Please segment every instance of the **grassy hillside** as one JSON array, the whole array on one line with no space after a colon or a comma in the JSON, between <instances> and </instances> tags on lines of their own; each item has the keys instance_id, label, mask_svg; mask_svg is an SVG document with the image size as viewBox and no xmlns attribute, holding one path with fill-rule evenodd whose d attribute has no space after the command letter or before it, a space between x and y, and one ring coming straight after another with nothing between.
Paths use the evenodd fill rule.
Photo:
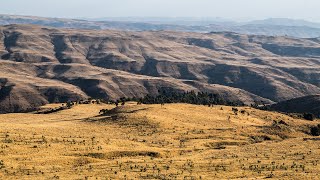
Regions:
<instances>
[{"instance_id":1,"label":"grassy hillside","mask_svg":"<svg viewBox=\"0 0 320 180\"><path fill-rule=\"evenodd\" d=\"M320 175L319 155L320 151L319 139L308 135L309 127L317 125L316 121L306 121L299 119L294 119L286 115L258 110L247 107L241 107L236 116L231 107L221 106L209 107L183 104L159 105L136 105L132 103L112 110L108 115L99 115L100 109L113 109L114 105L77 105L70 109L50 114L10 114L0 115L0 179L106 179L110 178L125 179L145 178L150 179L225 179L230 178L235 179L264 178L269 177L279 179L314 179ZM54 103L43 108L58 107Z\"/></svg>"}]
</instances>

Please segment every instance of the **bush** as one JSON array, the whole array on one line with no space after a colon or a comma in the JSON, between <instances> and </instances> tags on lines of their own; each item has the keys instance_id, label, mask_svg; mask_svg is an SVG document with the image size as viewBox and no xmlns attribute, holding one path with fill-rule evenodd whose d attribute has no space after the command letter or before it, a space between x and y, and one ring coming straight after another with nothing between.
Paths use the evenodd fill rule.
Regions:
<instances>
[{"instance_id":1,"label":"bush","mask_svg":"<svg viewBox=\"0 0 320 180\"><path fill-rule=\"evenodd\" d=\"M0 169L3 169L5 167L4 164L3 160L0 160Z\"/></svg>"},{"instance_id":2,"label":"bush","mask_svg":"<svg viewBox=\"0 0 320 180\"><path fill-rule=\"evenodd\" d=\"M311 127L310 132L312 136L319 136L320 134L320 124L317 126Z\"/></svg>"},{"instance_id":3,"label":"bush","mask_svg":"<svg viewBox=\"0 0 320 180\"><path fill-rule=\"evenodd\" d=\"M315 119L315 115L314 115L310 113L304 113L303 116L304 119L312 121Z\"/></svg>"}]
</instances>

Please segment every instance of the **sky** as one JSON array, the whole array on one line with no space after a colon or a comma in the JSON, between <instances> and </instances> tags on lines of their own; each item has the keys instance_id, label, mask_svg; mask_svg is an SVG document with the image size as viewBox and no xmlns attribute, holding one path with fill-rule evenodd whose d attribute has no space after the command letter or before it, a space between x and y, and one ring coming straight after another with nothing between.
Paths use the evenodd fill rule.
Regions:
<instances>
[{"instance_id":1,"label":"sky","mask_svg":"<svg viewBox=\"0 0 320 180\"><path fill-rule=\"evenodd\" d=\"M270 18L282 18L303 19L313 21L320 22L320 15L319 11L320 5L320 0L2 0L0 7L0 14L31 15L36 16L53 17L76 18L94 18L117 17L218 17L226 19L242 21L245 20L252 20Z\"/></svg>"}]
</instances>

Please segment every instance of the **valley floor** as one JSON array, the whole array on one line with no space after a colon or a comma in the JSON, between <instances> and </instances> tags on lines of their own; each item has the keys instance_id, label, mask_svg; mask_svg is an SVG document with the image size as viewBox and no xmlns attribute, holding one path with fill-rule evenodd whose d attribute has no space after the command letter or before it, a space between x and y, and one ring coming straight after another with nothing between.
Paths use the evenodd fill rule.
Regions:
<instances>
[{"instance_id":1,"label":"valley floor","mask_svg":"<svg viewBox=\"0 0 320 180\"><path fill-rule=\"evenodd\" d=\"M317 125L317 121L308 121L292 118L282 114L257 110L249 107L241 107L242 113L235 114L230 107L222 106L210 107L184 104L148 105L136 105L132 103L115 109L110 116L102 116L98 114L101 109L113 109L114 105L77 105L70 109L50 114L8 114L0 115L0 179L165 179L262 179L266 178L285 179L316 179L320 177L320 140L307 134L310 126Z\"/></svg>"}]
</instances>

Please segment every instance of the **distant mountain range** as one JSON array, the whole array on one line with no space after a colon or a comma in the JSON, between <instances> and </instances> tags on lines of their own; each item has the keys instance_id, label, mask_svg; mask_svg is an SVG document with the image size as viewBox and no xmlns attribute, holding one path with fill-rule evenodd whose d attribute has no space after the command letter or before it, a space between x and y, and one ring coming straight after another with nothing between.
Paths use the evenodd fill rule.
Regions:
<instances>
[{"instance_id":1,"label":"distant mountain range","mask_svg":"<svg viewBox=\"0 0 320 180\"><path fill-rule=\"evenodd\" d=\"M307 27L320 28L320 23L308 22L310 21L302 20L291 19L283 18L268 18L270 19L260 20L252 21L246 24L264 25L279 26L292 26L303 27Z\"/></svg>"},{"instance_id":2,"label":"distant mountain range","mask_svg":"<svg viewBox=\"0 0 320 180\"><path fill-rule=\"evenodd\" d=\"M233 25L240 24L236 22L228 19L220 18L214 18L186 17L110 17L108 18L78 18L90 21L105 21L126 22L144 23L161 24L177 25L194 26L204 26L213 24L220 25L220 24L227 25Z\"/></svg>"},{"instance_id":3,"label":"distant mountain range","mask_svg":"<svg viewBox=\"0 0 320 180\"><path fill-rule=\"evenodd\" d=\"M95 30L108 29L134 31L158 31L162 30L171 31L200 32L234 32L243 34L277 36L287 36L303 38L315 38L320 37L320 23L315 23L302 20L284 19L270 19L240 23L218 18L111 18L89 19L84 20L80 19L45 18L43 17L23 16L9 15L0 15L0 25L19 24L30 24L54 27L59 28L90 29Z\"/></svg>"}]
</instances>

